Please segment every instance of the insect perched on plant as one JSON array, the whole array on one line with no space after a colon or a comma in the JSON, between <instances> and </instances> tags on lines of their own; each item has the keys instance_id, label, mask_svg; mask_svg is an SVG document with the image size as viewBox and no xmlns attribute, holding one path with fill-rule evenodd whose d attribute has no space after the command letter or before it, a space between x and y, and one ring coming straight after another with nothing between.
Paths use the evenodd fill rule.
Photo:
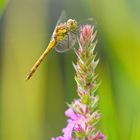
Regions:
<instances>
[{"instance_id":1,"label":"insect perched on plant","mask_svg":"<svg viewBox=\"0 0 140 140\"><path fill-rule=\"evenodd\" d=\"M30 71L26 78L26 80L29 80L35 72L38 67L44 59L47 54L48 54L54 47L57 52L63 52L67 51L71 48L73 47L76 42L78 33L78 26L77 21L73 19L68 19L66 22L66 15L64 11L61 14L59 19L57 23L53 33L50 41L47 48L46 49L42 54L40 57L33 66Z\"/></svg>"},{"instance_id":2,"label":"insect perched on plant","mask_svg":"<svg viewBox=\"0 0 140 140\"><path fill-rule=\"evenodd\" d=\"M66 14L64 10L61 14L59 19L57 23L53 33L50 41L47 48L46 49L40 57L33 66L30 71L26 78L26 80L29 80L35 72L38 67L44 59L47 54L48 54L54 47L57 52L65 52L71 49L75 44L77 40L79 33L79 29L80 25L78 25L77 21L74 19L70 19L66 20ZM93 19L88 19L91 20Z\"/></svg>"}]
</instances>

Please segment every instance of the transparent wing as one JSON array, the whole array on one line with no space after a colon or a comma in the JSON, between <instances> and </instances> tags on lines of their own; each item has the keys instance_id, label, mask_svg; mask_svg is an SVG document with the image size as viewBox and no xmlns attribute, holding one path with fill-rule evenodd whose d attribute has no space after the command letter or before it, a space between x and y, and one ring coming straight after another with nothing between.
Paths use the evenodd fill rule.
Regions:
<instances>
[{"instance_id":1,"label":"transparent wing","mask_svg":"<svg viewBox=\"0 0 140 140\"><path fill-rule=\"evenodd\" d=\"M57 21L56 25L54 29L54 33L56 28L56 27L62 23L66 22L67 20L67 15L65 11L66 10L63 10L60 15ZM53 32L52 35L53 37Z\"/></svg>"},{"instance_id":2,"label":"transparent wing","mask_svg":"<svg viewBox=\"0 0 140 140\"><path fill-rule=\"evenodd\" d=\"M65 52L71 49L75 44L77 40L77 34L73 33L74 32L69 32L68 35L65 36L63 40L58 43L57 44L55 47L55 49L56 51L61 53L64 52Z\"/></svg>"},{"instance_id":3,"label":"transparent wing","mask_svg":"<svg viewBox=\"0 0 140 140\"><path fill-rule=\"evenodd\" d=\"M64 9L61 13L59 18L56 24L56 26L57 26L62 23L66 22L67 18L67 15Z\"/></svg>"}]
</instances>

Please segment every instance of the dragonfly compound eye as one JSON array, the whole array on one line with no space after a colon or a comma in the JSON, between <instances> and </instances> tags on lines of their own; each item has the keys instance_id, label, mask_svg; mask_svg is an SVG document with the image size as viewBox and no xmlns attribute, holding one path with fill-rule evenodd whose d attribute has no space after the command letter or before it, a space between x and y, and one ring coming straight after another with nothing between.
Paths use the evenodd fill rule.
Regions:
<instances>
[{"instance_id":1,"label":"dragonfly compound eye","mask_svg":"<svg viewBox=\"0 0 140 140\"><path fill-rule=\"evenodd\" d=\"M67 21L67 26L69 29L70 30L75 30L77 28L77 24L76 20L70 19Z\"/></svg>"}]
</instances>

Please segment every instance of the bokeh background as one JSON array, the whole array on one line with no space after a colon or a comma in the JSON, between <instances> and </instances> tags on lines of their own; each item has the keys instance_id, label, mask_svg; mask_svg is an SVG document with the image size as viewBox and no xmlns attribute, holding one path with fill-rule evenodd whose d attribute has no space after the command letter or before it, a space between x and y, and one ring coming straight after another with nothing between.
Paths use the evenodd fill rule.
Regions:
<instances>
[{"instance_id":1,"label":"bokeh background","mask_svg":"<svg viewBox=\"0 0 140 140\"><path fill-rule=\"evenodd\" d=\"M99 107L102 114L102 118L98 127L105 133L109 140L140 140L140 1L138 0L53 0L0 0L0 140L48 140L53 136L61 135L61 130L66 124L66 117L63 115L66 108L66 102L71 102L73 98L77 98L76 91L76 84L74 80L74 70L72 66L72 61L76 62L76 58L74 52L72 51L62 54L57 53L53 50L46 58L30 81L25 81L26 74L36 60L44 50L49 40L57 20L63 8L67 11L69 18L73 17L79 21L89 17L93 17L98 31L98 43L96 50L100 59L100 63L97 70L99 74L99 78L102 82L98 92L100 96Z\"/></svg>"}]
</instances>

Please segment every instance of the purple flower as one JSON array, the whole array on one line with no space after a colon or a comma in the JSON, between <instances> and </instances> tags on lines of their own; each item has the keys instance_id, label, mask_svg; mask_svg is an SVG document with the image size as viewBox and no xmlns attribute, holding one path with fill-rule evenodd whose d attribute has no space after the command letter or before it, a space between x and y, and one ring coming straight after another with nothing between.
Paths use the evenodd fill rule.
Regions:
<instances>
[{"instance_id":1,"label":"purple flower","mask_svg":"<svg viewBox=\"0 0 140 140\"><path fill-rule=\"evenodd\" d=\"M65 115L69 117L70 119L69 118L68 123L69 125L67 126L71 125L69 126L73 126L73 129L75 124L80 124L81 127L84 131L86 128L87 117L86 119L85 116L75 113L74 112L70 107L65 113Z\"/></svg>"},{"instance_id":2,"label":"purple flower","mask_svg":"<svg viewBox=\"0 0 140 140\"><path fill-rule=\"evenodd\" d=\"M87 107L84 103L83 105L80 100L75 100L73 103L73 107L71 107L75 110L74 111L80 114L84 114L87 113L88 109L87 111Z\"/></svg>"},{"instance_id":3,"label":"purple flower","mask_svg":"<svg viewBox=\"0 0 140 140\"><path fill-rule=\"evenodd\" d=\"M63 136L64 137L60 136L55 139L56 138L52 138L52 140L72 140L72 134L75 123L75 119L76 121L78 117L77 116L73 111L70 107L67 111L66 109L65 115L71 119L68 119L67 123L68 121L68 123L65 129L64 127L62 131L63 132Z\"/></svg>"},{"instance_id":4,"label":"purple flower","mask_svg":"<svg viewBox=\"0 0 140 140\"><path fill-rule=\"evenodd\" d=\"M74 126L74 130L77 131L81 131L82 129L80 124L75 124Z\"/></svg>"},{"instance_id":5,"label":"purple flower","mask_svg":"<svg viewBox=\"0 0 140 140\"><path fill-rule=\"evenodd\" d=\"M106 139L105 138L105 137L100 131L97 133L97 137L102 140Z\"/></svg>"},{"instance_id":6,"label":"purple flower","mask_svg":"<svg viewBox=\"0 0 140 140\"><path fill-rule=\"evenodd\" d=\"M69 119L68 122L67 126L65 126L67 127L62 130L64 138L68 139L69 140L73 139L72 138L72 133L74 126L74 122L73 121Z\"/></svg>"},{"instance_id":7,"label":"purple flower","mask_svg":"<svg viewBox=\"0 0 140 140\"><path fill-rule=\"evenodd\" d=\"M68 118L69 116L71 120L76 120L78 117L70 107L69 109L65 111L65 114Z\"/></svg>"},{"instance_id":8,"label":"purple flower","mask_svg":"<svg viewBox=\"0 0 140 140\"><path fill-rule=\"evenodd\" d=\"M97 133L93 138L92 140L105 140L105 136L101 133L103 132L98 131L100 132L97 132Z\"/></svg>"}]
</instances>

